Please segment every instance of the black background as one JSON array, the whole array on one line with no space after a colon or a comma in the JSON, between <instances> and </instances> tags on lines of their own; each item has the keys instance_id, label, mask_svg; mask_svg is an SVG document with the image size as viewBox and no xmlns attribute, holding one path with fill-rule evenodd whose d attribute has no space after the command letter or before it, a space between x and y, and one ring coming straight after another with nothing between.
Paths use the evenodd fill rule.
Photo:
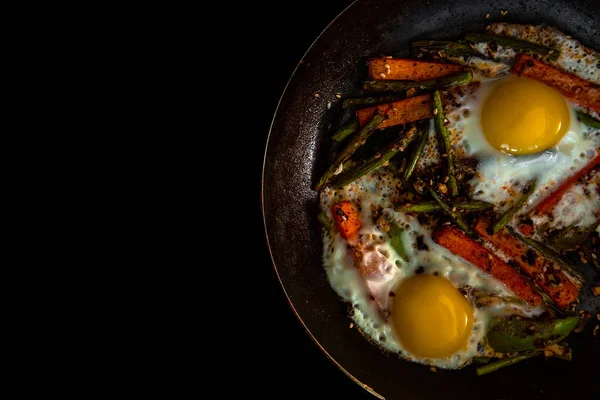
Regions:
<instances>
[{"instance_id":1,"label":"black background","mask_svg":"<svg viewBox=\"0 0 600 400\"><path fill-rule=\"evenodd\" d=\"M256 300L247 310L254 334L251 342L245 342L251 351L246 355L246 371L252 376L252 386L246 394L278 398L337 398L370 399L376 398L355 383L334 365L310 338L288 304L272 265L265 234L261 208L259 203L264 152L272 119L283 91L296 66L310 46L333 19L353 2L349 0L332 0L322 1L309 0L298 2L276 2L265 8L264 13L253 14L244 33L253 38L250 56L256 59L255 76L259 77L254 93L261 93L259 104L254 104L252 143L261 149L254 152L256 156L255 206L256 214L256 229L260 231L257 247L261 250L258 263L252 263L253 282L258 282L259 291L253 295ZM260 60L269 60L267 65Z\"/></svg>"}]
</instances>

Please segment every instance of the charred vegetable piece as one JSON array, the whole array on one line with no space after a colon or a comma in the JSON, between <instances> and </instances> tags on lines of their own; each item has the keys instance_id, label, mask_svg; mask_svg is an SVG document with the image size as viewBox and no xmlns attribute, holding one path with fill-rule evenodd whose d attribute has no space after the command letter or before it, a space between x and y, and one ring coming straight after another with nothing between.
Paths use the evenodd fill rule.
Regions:
<instances>
[{"instance_id":1,"label":"charred vegetable piece","mask_svg":"<svg viewBox=\"0 0 600 400\"><path fill-rule=\"evenodd\" d=\"M509 353L530 350L543 349L547 344L560 342L568 336L578 324L580 316L570 316L562 319L556 319L548 321L541 321L526 319L505 319L493 326L487 335L488 344L497 352L504 353Z\"/></svg>"},{"instance_id":2,"label":"charred vegetable piece","mask_svg":"<svg viewBox=\"0 0 600 400\"><path fill-rule=\"evenodd\" d=\"M336 227L339 233L346 239L350 239L356 236L362 226L359 213L350 201L342 201L332 206L332 211Z\"/></svg>"},{"instance_id":3,"label":"charred vegetable piece","mask_svg":"<svg viewBox=\"0 0 600 400\"><path fill-rule=\"evenodd\" d=\"M529 42L505 37L479 33L470 33L464 36L464 39L470 42L477 43L485 43L490 44L494 43L498 45L512 49L518 53L527 53L546 57L550 60L556 60L560 54L559 50Z\"/></svg>"},{"instance_id":4,"label":"charred vegetable piece","mask_svg":"<svg viewBox=\"0 0 600 400\"><path fill-rule=\"evenodd\" d=\"M541 82L557 90L563 95L583 107L589 108L600 114L600 85L590 82L541 62L526 54L519 54L513 67L512 73L520 76L524 76Z\"/></svg>"},{"instance_id":5,"label":"charred vegetable piece","mask_svg":"<svg viewBox=\"0 0 600 400\"><path fill-rule=\"evenodd\" d=\"M343 125L332 135L332 139L338 143L343 141L347 137L360 129L359 124L357 119L352 119Z\"/></svg>"},{"instance_id":6,"label":"charred vegetable piece","mask_svg":"<svg viewBox=\"0 0 600 400\"><path fill-rule=\"evenodd\" d=\"M403 92L410 88L425 89L439 89L462 85L466 84L472 80L472 72L467 71L456 75L446 77L421 81L386 80L368 80L363 83L363 89L367 91L376 92Z\"/></svg>"},{"instance_id":7,"label":"charred vegetable piece","mask_svg":"<svg viewBox=\"0 0 600 400\"><path fill-rule=\"evenodd\" d=\"M408 145L412 142L422 129L420 130L413 125L408 129L399 138L389 145L383 153L377 153L363 164L342 173L334 178L331 183L334 188L338 189L353 182L363 176L387 163L390 159L400 152L404 151Z\"/></svg>"},{"instance_id":8,"label":"charred vegetable piece","mask_svg":"<svg viewBox=\"0 0 600 400\"><path fill-rule=\"evenodd\" d=\"M527 201L536 188L537 180L534 180L530 185L528 190L517 199L512 207L509 208L504 214L499 217L492 227L492 231L495 233L499 231L510 222L511 219L520 211L523 206Z\"/></svg>"},{"instance_id":9,"label":"charred vegetable piece","mask_svg":"<svg viewBox=\"0 0 600 400\"><path fill-rule=\"evenodd\" d=\"M406 262L408 262L408 257L405 250L402 238L402 234L403 230L391 221L390 226L388 233L390 237L390 244L399 256Z\"/></svg>"},{"instance_id":10,"label":"charred vegetable piece","mask_svg":"<svg viewBox=\"0 0 600 400\"><path fill-rule=\"evenodd\" d=\"M408 182L424 148L427 143L429 136L429 129L424 129L418 134L420 135L418 140L417 145L414 149L408 161L404 174L404 181Z\"/></svg>"},{"instance_id":11,"label":"charred vegetable piece","mask_svg":"<svg viewBox=\"0 0 600 400\"><path fill-rule=\"evenodd\" d=\"M376 80L410 80L419 81L430 80L454 75L462 71L462 67L455 64L451 64L423 61L407 58L384 58L370 58L367 62L370 78Z\"/></svg>"},{"instance_id":12,"label":"charred vegetable piece","mask_svg":"<svg viewBox=\"0 0 600 400\"><path fill-rule=\"evenodd\" d=\"M431 95L425 94L390 103L361 109L356 112L360 127L367 125L366 124L373 116L378 113L386 115L388 119L382 122L377 128L380 129L388 127L417 121L425 119L430 119L432 115L431 106Z\"/></svg>"},{"instance_id":13,"label":"charred vegetable piece","mask_svg":"<svg viewBox=\"0 0 600 400\"><path fill-rule=\"evenodd\" d=\"M477 50L473 49L470 45L463 43L444 41L436 41L425 40L421 41L416 41L411 43L411 53L414 57L424 54L434 54L442 58L467 57L473 56L480 57L484 57Z\"/></svg>"},{"instance_id":14,"label":"charred vegetable piece","mask_svg":"<svg viewBox=\"0 0 600 400\"><path fill-rule=\"evenodd\" d=\"M593 128L600 129L600 121L585 113L581 111L576 111L577 116L580 121L584 123L584 124Z\"/></svg>"},{"instance_id":15,"label":"charred vegetable piece","mask_svg":"<svg viewBox=\"0 0 600 400\"><path fill-rule=\"evenodd\" d=\"M396 101L401 100L408 96L404 93L395 94L378 96L363 97L349 98L344 99L342 103L342 108L350 108L364 106L368 106L380 104L388 103Z\"/></svg>"},{"instance_id":16,"label":"charred vegetable piece","mask_svg":"<svg viewBox=\"0 0 600 400\"><path fill-rule=\"evenodd\" d=\"M420 201L422 202L401 205L395 208L395 211L410 213L424 213L440 211L441 208L437 201ZM476 211L489 210L493 209L494 205L488 202L471 200L473 201L457 202L453 202L452 206L462 210L469 210Z\"/></svg>"},{"instance_id":17,"label":"charred vegetable piece","mask_svg":"<svg viewBox=\"0 0 600 400\"><path fill-rule=\"evenodd\" d=\"M565 274L562 270L561 266L552 260L547 258L541 253L535 249L531 249L517 238L513 236L506 230L502 230L494 234L490 234L488 231L491 222L481 216L476 222L474 227L475 231L512 261L509 263L518 267L519 271L528 276L560 309L564 310L577 299L580 291L580 287L572 282Z\"/></svg>"},{"instance_id":18,"label":"charred vegetable piece","mask_svg":"<svg viewBox=\"0 0 600 400\"><path fill-rule=\"evenodd\" d=\"M315 189L320 190L325 186L340 164L347 160L366 140L372 134L385 118L382 114L375 114L368 124L367 124L351 138L349 142L344 149L339 152L331 165L319 181Z\"/></svg>"},{"instance_id":19,"label":"charred vegetable piece","mask_svg":"<svg viewBox=\"0 0 600 400\"><path fill-rule=\"evenodd\" d=\"M455 175L454 156L450 140L449 133L445 125L446 121L443 110L443 106L441 98L440 92L436 90L433 95L433 110L434 122L443 163L445 169L445 173L448 178L447 185L449 189L450 196L456 196L458 193L458 188Z\"/></svg>"},{"instance_id":20,"label":"charred vegetable piece","mask_svg":"<svg viewBox=\"0 0 600 400\"><path fill-rule=\"evenodd\" d=\"M481 244L468 236L458 229L451 226L444 226L443 228L433 233L433 240L453 253L475 265L480 269L502 282L516 295L534 306L542 305L543 300L542 296L535 291L529 282L513 268L498 257L492 253Z\"/></svg>"},{"instance_id":21,"label":"charred vegetable piece","mask_svg":"<svg viewBox=\"0 0 600 400\"><path fill-rule=\"evenodd\" d=\"M557 253L543 244L533 239L520 235L515 229L508 225L507 228L511 234L528 246L536 250L542 254L542 255L558 264L562 270L569 274L582 283L585 283L585 278L580 271L568 263Z\"/></svg>"},{"instance_id":22,"label":"charred vegetable piece","mask_svg":"<svg viewBox=\"0 0 600 400\"><path fill-rule=\"evenodd\" d=\"M458 226L466 233L471 236L475 236L474 232L466 223L463 218L461 214L454 211L449 205L444 202L441 198L434 190L430 188L430 192L444 213L450 217L454 222Z\"/></svg>"},{"instance_id":23,"label":"charred vegetable piece","mask_svg":"<svg viewBox=\"0 0 600 400\"><path fill-rule=\"evenodd\" d=\"M476 370L476 375L481 376L495 371L504 367L509 366L514 364L543 354L543 351L531 351L510 357L499 359L495 361L491 362L486 365L478 367Z\"/></svg>"},{"instance_id":24,"label":"charred vegetable piece","mask_svg":"<svg viewBox=\"0 0 600 400\"><path fill-rule=\"evenodd\" d=\"M595 231L596 227L600 221L597 221L596 224L591 224L584 228L576 226L570 226L554 232L552 235L547 237L547 241L556 249L570 251L575 250L584 243L591 233Z\"/></svg>"}]
</instances>

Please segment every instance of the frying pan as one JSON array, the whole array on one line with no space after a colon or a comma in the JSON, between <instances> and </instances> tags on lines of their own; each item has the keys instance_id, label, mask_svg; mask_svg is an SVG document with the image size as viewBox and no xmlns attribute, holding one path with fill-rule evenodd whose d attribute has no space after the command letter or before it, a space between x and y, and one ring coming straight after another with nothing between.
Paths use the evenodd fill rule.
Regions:
<instances>
[{"instance_id":1,"label":"frying pan","mask_svg":"<svg viewBox=\"0 0 600 400\"><path fill-rule=\"evenodd\" d=\"M486 376L476 377L471 366L458 371L438 370L434 373L424 366L404 361L373 346L355 329L350 329L347 309L330 287L321 264L321 228L316 217L318 212L317 193L311 188L327 166L330 128L339 124L340 108L334 99L337 92L344 97L360 94L360 84L366 75L365 58L376 55L408 56L408 41L421 38L457 38L466 31L482 31L488 21L499 21L530 23L548 23L573 36L589 47L600 49L600 19L595 1L532 0L519 2L482 0L478 1L440 1L358 0L338 15L309 48L288 82L274 116L265 151L262 182L262 208L268 245L276 273L291 307L290 312L297 317L315 343L348 378L375 396L388 399L469 398L487 397L496 399L567 398L586 395L597 383L600 342L592 333L593 320L585 331L570 338L573 355L573 362L539 358L505 368ZM584 293L584 303L596 313L600 312L600 300ZM599 278L587 268L587 278L597 282ZM484 20L485 13L491 13L491 19ZM509 11L501 17L500 9Z\"/></svg>"}]
</instances>

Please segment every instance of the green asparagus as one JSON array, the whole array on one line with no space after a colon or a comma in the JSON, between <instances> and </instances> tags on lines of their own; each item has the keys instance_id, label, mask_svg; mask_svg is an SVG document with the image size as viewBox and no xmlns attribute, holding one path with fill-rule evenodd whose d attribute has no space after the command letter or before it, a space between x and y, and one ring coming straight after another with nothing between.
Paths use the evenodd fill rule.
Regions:
<instances>
[{"instance_id":1,"label":"green asparagus","mask_svg":"<svg viewBox=\"0 0 600 400\"><path fill-rule=\"evenodd\" d=\"M525 53L544 56L550 60L556 60L560 54L559 50L529 42L510 38L479 33L470 33L464 36L464 39L470 42L477 43L486 43L491 44L491 43L512 49L517 53Z\"/></svg>"},{"instance_id":2,"label":"green asparagus","mask_svg":"<svg viewBox=\"0 0 600 400\"><path fill-rule=\"evenodd\" d=\"M522 207L529 198L536 188L537 182L536 178L530 185L526 193L522 195L516 200L514 205L507 210L504 214L500 216L497 220L492 226L493 233L497 233L499 231L510 222L513 217Z\"/></svg>"},{"instance_id":3,"label":"green asparagus","mask_svg":"<svg viewBox=\"0 0 600 400\"><path fill-rule=\"evenodd\" d=\"M450 195L454 197L458 194L458 188L455 174L454 157L449 135L449 133L445 125L446 120L444 115L440 92L436 90L433 95L433 106L434 122L441 154L444 160L445 172L448 179L448 184Z\"/></svg>"},{"instance_id":4,"label":"green asparagus","mask_svg":"<svg viewBox=\"0 0 600 400\"><path fill-rule=\"evenodd\" d=\"M374 92L403 92L410 88L425 89L439 89L466 84L472 80L472 72L468 71L455 75L436 79L420 81L385 80L368 80L364 82L363 87L364 90Z\"/></svg>"},{"instance_id":5,"label":"green asparagus","mask_svg":"<svg viewBox=\"0 0 600 400\"><path fill-rule=\"evenodd\" d=\"M333 162L319 181L315 188L318 191L322 189L327 183L336 170L341 164L351 157L354 152L361 146L362 146L368 137L371 136L378 126L384 121L385 117L380 114L376 114L365 127L363 127L360 131L356 132L344 149L343 149L338 153Z\"/></svg>"}]
</instances>

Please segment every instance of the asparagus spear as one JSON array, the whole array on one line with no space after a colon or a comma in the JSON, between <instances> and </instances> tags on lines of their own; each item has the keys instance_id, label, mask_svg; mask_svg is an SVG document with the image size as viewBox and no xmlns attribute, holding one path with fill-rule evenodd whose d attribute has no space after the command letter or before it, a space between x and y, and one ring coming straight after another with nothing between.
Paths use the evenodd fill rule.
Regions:
<instances>
[{"instance_id":1,"label":"asparagus spear","mask_svg":"<svg viewBox=\"0 0 600 400\"><path fill-rule=\"evenodd\" d=\"M411 55L416 56L423 53L423 52L436 54L442 58L461 57L467 57L472 56L483 57L480 53L467 44L463 43L444 41L436 41L425 40L421 41L416 41L411 43Z\"/></svg>"},{"instance_id":2,"label":"asparagus spear","mask_svg":"<svg viewBox=\"0 0 600 400\"><path fill-rule=\"evenodd\" d=\"M591 126L589 127L600 129L600 121L587 114L583 112L578 110L576 112L578 119L586 125Z\"/></svg>"},{"instance_id":3,"label":"asparagus spear","mask_svg":"<svg viewBox=\"0 0 600 400\"><path fill-rule=\"evenodd\" d=\"M418 203L407 204L396 207L395 211L410 213L421 213L434 212L442 209L436 201L422 201ZM458 209L467 210L479 211L492 209L494 205L490 203L481 201L467 201L463 202L457 202L452 205Z\"/></svg>"},{"instance_id":4,"label":"asparagus spear","mask_svg":"<svg viewBox=\"0 0 600 400\"><path fill-rule=\"evenodd\" d=\"M499 217L495 223L492 226L493 233L496 233L502 229L513 217L522 207L531 195L535 189L537 182L536 178L530 185L526 193L522 195L516 200L514 205L507 210L503 215Z\"/></svg>"},{"instance_id":5,"label":"asparagus spear","mask_svg":"<svg viewBox=\"0 0 600 400\"><path fill-rule=\"evenodd\" d=\"M406 93L400 93L396 94L392 94L388 95L365 97L349 98L344 99L342 103L342 108L351 108L359 106L364 106L380 104L393 102L399 100L406 98Z\"/></svg>"},{"instance_id":6,"label":"asparagus spear","mask_svg":"<svg viewBox=\"0 0 600 400\"><path fill-rule=\"evenodd\" d=\"M360 131L356 132L344 149L339 152L335 158L334 161L319 181L314 190L320 190L325 186L340 164L344 162L366 141L369 136L371 136L378 126L384 121L385 117L380 114L376 114L367 125L364 126Z\"/></svg>"},{"instance_id":7,"label":"asparagus spear","mask_svg":"<svg viewBox=\"0 0 600 400\"><path fill-rule=\"evenodd\" d=\"M456 75L436 79L420 81L383 80L368 80L364 82L363 89L367 91L378 92L403 92L408 89L412 88L425 89L438 89L465 84L471 81L473 76L471 71L467 71Z\"/></svg>"},{"instance_id":8,"label":"asparagus spear","mask_svg":"<svg viewBox=\"0 0 600 400\"><path fill-rule=\"evenodd\" d=\"M347 171L337 176L331 183L334 188L338 189L356 180L383 165L400 152L403 152L410 143L418 134L423 129L418 129L413 123L412 126L402 135L387 147L383 154L376 154L366 162L356 168Z\"/></svg>"},{"instance_id":9,"label":"asparagus spear","mask_svg":"<svg viewBox=\"0 0 600 400\"><path fill-rule=\"evenodd\" d=\"M402 259L406 262L408 262L408 257L405 250L401 235L403 233L402 229L392 222L390 222L390 229L388 233L390 237L390 243L392 247Z\"/></svg>"},{"instance_id":10,"label":"asparagus spear","mask_svg":"<svg viewBox=\"0 0 600 400\"><path fill-rule=\"evenodd\" d=\"M440 92L436 90L433 95L433 105L434 123L440 148L440 152L444 160L445 172L448 179L448 184L451 196L456 196L458 193L458 188L455 176L454 158L449 136L449 133L445 125L445 117L444 115Z\"/></svg>"},{"instance_id":11,"label":"asparagus spear","mask_svg":"<svg viewBox=\"0 0 600 400\"><path fill-rule=\"evenodd\" d=\"M332 135L332 139L338 143L342 141L347 137L355 132L359 130L359 124L357 119L352 119L343 125Z\"/></svg>"},{"instance_id":12,"label":"asparagus spear","mask_svg":"<svg viewBox=\"0 0 600 400\"><path fill-rule=\"evenodd\" d=\"M510 38L478 33L470 33L464 36L465 40L475 43L494 43L501 46L513 49L516 53L523 53L536 54L547 57L550 60L556 60L559 56L559 50L529 42Z\"/></svg>"},{"instance_id":13,"label":"asparagus spear","mask_svg":"<svg viewBox=\"0 0 600 400\"><path fill-rule=\"evenodd\" d=\"M416 147L411 155L410 159L408 161L404 174L404 181L407 183L412 173L427 142L429 137L429 130L424 129L421 133Z\"/></svg>"},{"instance_id":14,"label":"asparagus spear","mask_svg":"<svg viewBox=\"0 0 600 400\"><path fill-rule=\"evenodd\" d=\"M578 324L580 317L577 315L568 317L561 319L556 319L548 321L541 321L522 319L506 319L493 326L487 335L488 344L497 352L504 353L509 353L530 350L535 350L543 347L549 343L558 343L567 337Z\"/></svg>"},{"instance_id":15,"label":"asparagus spear","mask_svg":"<svg viewBox=\"0 0 600 400\"><path fill-rule=\"evenodd\" d=\"M508 225L507 228L509 232L520 240L528 246L538 251L547 258L553 261L559 265L565 272L571 275L582 283L585 283L585 278L582 273L569 264L557 253L543 244L533 239L524 236L520 234L512 227Z\"/></svg>"},{"instance_id":16,"label":"asparagus spear","mask_svg":"<svg viewBox=\"0 0 600 400\"><path fill-rule=\"evenodd\" d=\"M444 212L447 215L466 233L470 236L474 237L476 235L473 231L466 223L462 217L462 215L453 211L451 207L443 201L440 197L433 189L429 188L431 194Z\"/></svg>"},{"instance_id":17,"label":"asparagus spear","mask_svg":"<svg viewBox=\"0 0 600 400\"><path fill-rule=\"evenodd\" d=\"M535 357L542 354L542 351L530 351L515 356L499 359L498 360L479 367L476 370L476 375L479 376L487 374L495 371L501 368Z\"/></svg>"}]
</instances>

